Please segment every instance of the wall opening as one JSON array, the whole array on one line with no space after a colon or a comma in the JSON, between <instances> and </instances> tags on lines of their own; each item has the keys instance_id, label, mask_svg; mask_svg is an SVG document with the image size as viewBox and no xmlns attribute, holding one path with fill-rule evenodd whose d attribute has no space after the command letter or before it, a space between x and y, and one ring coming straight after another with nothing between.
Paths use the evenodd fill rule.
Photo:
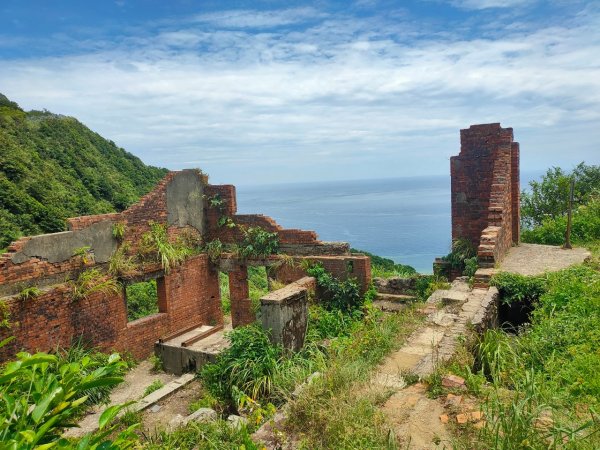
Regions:
<instances>
[{"instance_id":1,"label":"wall opening","mask_svg":"<svg viewBox=\"0 0 600 450\"><path fill-rule=\"evenodd\" d=\"M220 291L221 301L222 310L224 315L231 315L231 305L229 285L229 278L227 273L219 271L219 287Z\"/></svg>"},{"instance_id":2,"label":"wall opening","mask_svg":"<svg viewBox=\"0 0 600 450\"><path fill-rule=\"evenodd\" d=\"M159 301L159 292L164 291L157 286L164 281L162 278L125 284L124 293L127 310L127 316L128 322L134 321L161 312L166 312L161 309L161 304L166 303Z\"/></svg>"}]
</instances>

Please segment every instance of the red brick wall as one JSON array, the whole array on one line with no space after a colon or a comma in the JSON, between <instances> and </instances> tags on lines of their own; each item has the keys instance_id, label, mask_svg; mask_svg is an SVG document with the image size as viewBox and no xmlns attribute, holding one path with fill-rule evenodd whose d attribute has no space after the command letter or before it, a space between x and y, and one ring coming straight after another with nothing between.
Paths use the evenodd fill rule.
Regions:
<instances>
[{"instance_id":1,"label":"red brick wall","mask_svg":"<svg viewBox=\"0 0 600 450\"><path fill-rule=\"evenodd\" d=\"M255 315L252 310L251 301L249 295L248 275L246 266L240 264L237 269L228 273L229 281L229 287L231 306L232 327L236 327L246 325L253 323L256 319Z\"/></svg>"},{"instance_id":2,"label":"red brick wall","mask_svg":"<svg viewBox=\"0 0 600 450\"><path fill-rule=\"evenodd\" d=\"M519 243L519 144L513 141L513 132L511 128L501 128L499 123L492 124L473 125L468 129L461 130L461 150L458 156L451 157L452 227L452 239L466 238L477 248L481 265L492 265L501 259L513 243Z\"/></svg>"},{"instance_id":3,"label":"red brick wall","mask_svg":"<svg viewBox=\"0 0 600 450\"><path fill-rule=\"evenodd\" d=\"M160 336L198 323L209 324L222 324L222 316L217 272L211 266L206 255L199 255L189 259L158 282L160 313L127 323L127 310L123 293L107 295L98 292L80 301L73 301L66 285L60 285L49 289L35 299L21 300L16 297L4 300L10 309L12 328L0 330L0 340L12 335L17 339L0 351L0 359L7 359L23 348L29 351L49 351L59 346L68 347L73 340L82 337L84 341L105 350L130 351L136 358L146 357L152 352L154 343Z\"/></svg>"},{"instance_id":4,"label":"red brick wall","mask_svg":"<svg viewBox=\"0 0 600 450\"><path fill-rule=\"evenodd\" d=\"M321 263L325 269L338 279L356 278L361 288L361 292L364 294L368 288L371 282L371 271L370 260L369 256L355 255L353 256L318 256L298 257L294 258L295 262L293 266L284 263L274 270L276 279L285 284L289 284L307 276L306 272L301 267L301 262L305 259L315 262Z\"/></svg>"}]
</instances>

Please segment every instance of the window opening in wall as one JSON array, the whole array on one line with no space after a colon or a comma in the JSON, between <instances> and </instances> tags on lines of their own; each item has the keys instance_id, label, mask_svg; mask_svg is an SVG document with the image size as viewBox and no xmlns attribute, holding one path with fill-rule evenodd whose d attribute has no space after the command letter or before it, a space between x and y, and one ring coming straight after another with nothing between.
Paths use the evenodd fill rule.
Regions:
<instances>
[{"instance_id":1,"label":"window opening in wall","mask_svg":"<svg viewBox=\"0 0 600 450\"><path fill-rule=\"evenodd\" d=\"M229 285L229 278L227 273L223 272L219 272L219 284L223 314L230 315L231 311L231 307Z\"/></svg>"},{"instance_id":2,"label":"window opening in wall","mask_svg":"<svg viewBox=\"0 0 600 450\"><path fill-rule=\"evenodd\" d=\"M155 314L160 312L159 306L157 284L157 279L151 279L153 280L138 282L125 285L125 297L127 309L127 315L128 321L132 321Z\"/></svg>"},{"instance_id":3,"label":"window opening in wall","mask_svg":"<svg viewBox=\"0 0 600 450\"><path fill-rule=\"evenodd\" d=\"M260 308L260 298L269 292L269 284L266 267L262 266L258 267L250 266L248 269L248 275L249 295L252 302L253 311L257 312Z\"/></svg>"}]
</instances>

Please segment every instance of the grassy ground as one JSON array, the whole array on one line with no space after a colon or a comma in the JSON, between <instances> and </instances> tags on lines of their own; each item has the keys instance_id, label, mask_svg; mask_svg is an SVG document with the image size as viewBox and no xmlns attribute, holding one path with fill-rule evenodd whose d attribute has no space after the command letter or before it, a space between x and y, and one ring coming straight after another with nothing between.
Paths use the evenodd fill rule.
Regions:
<instances>
[{"instance_id":1,"label":"grassy ground","mask_svg":"<svg viewBox=\"0 0 600 450\"><path fill-rule=\"evenodd\" d=\"M441 374L447 369L466 378L470 394L478 398L486 418L486 425L478 431L468 426L457 429L457 448L532 449L562 448L575 449L600 449L600 304L599 241L589 244L594 256L590 262L542 277L543 284L542 295L534 302L535 308L526 327L520 329L517 335L508 334L500 330L488 330L481 339L464 347L470 350L461 352L448 367L440 369ZM433 376L432 393L439 396L443 391Z\"/></svg>"}]
</instances>

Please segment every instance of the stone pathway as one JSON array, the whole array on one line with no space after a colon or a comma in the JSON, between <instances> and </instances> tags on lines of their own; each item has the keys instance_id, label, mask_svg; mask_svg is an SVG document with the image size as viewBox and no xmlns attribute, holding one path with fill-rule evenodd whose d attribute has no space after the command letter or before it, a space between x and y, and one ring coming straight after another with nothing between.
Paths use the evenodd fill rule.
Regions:
<instances>
[{"instance_id":1,"label":"stone pathway","mask_svg":"<svg viewBox=\"0 0 600 450\"><path fill-rule=\"evenodd\" d=\"M152 364L147 360L140 363L126 374L124 378L124 382L119 385L111 392L109 405L97 405L91 409L89 413L78 423L79 427L70 429L65 433L65 437L80 437L90 432L96 431L98 427L98 421L103 411L110 406L121 404L131 401L137 401L142 398L146 388L156 381L161 381L165 386L146 397L139 403L145 407L149 406L152 397L159 397L162 391L169 387L174 382L178 380L178 377L162 372L156 373L152 371Z\"/></svg>"},{"instance_id":2,"label":"stone pathway","mask_svg":"<svg viewBox=\"0 0 600 450\"><path fill-rule=\"evenodd\" d=\"M436 366L448 360L453 354L457 345L457 338L465 333L468 324L486 316L481 310L490 305L488 289L470 289L464 279L454 281L450 290L438 290L428 300L424 311L428 316L426 325L413 333L403 347L389 355L379 367L371 380L372 384L394 391L382 408L396 436L407 449L438 449L451 448L451 435L445 424L439 418L444 415L444 407L438 400L430 399L427 394L425 385L420 383L407 387L404 379L408 374L417 375L421 378L426 377L434 372Z\"/></svg>"}]
</instances>

